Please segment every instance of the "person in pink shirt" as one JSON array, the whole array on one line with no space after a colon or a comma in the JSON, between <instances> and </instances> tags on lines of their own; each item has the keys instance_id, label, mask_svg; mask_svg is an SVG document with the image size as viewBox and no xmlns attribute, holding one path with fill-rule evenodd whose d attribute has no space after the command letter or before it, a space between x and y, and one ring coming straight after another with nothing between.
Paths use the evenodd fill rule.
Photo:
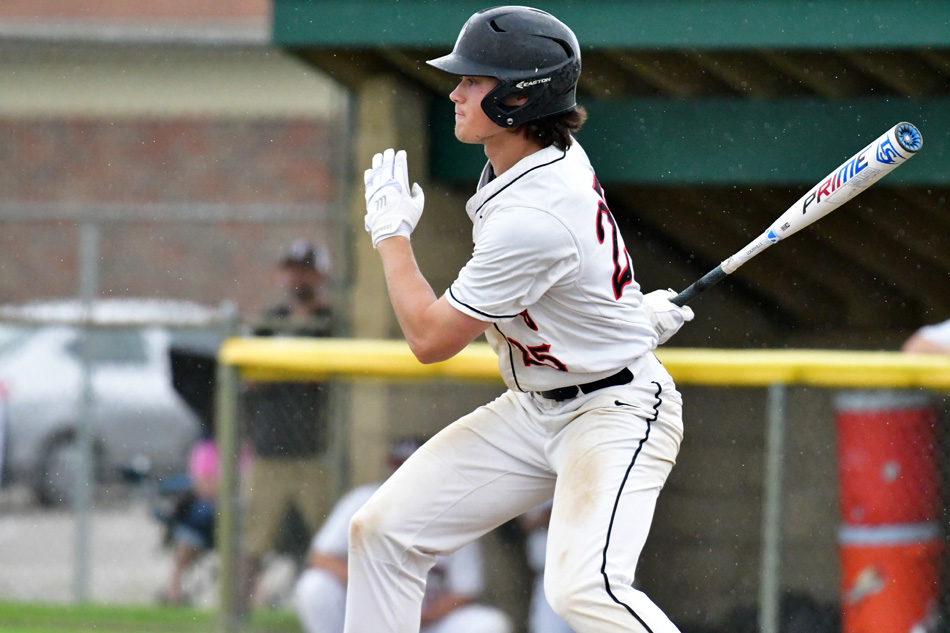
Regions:
<instances>
[{"instance_id":1,"label":"person in pink shirt","mask_svg":"<svg viewBox=\"0 0 950 633\"><path fill-rule=\"evenodd\" d=\"M163 598L169 604L177 605L185 603L182 586L184 574L203 554L211 550L214 544L215 516L219 477L219 459L216 442L209 437L197 441L192 447L189 463L190 490L177 504L171 519L169 535L173 551L173 566Z\"/></svg>"}]
</instances>

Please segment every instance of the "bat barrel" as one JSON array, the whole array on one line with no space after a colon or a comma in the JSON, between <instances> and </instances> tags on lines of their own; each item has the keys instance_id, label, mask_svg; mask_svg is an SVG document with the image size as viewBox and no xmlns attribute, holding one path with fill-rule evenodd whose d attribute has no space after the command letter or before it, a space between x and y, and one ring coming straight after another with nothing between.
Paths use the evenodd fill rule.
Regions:
<instances>
[{"instance_id":1,"label":"bat barrel","mask_svg":"<svg viewBox=\"0 0 950 633\"><path fill-rule=\"evenodd\" d=\"M869 145L843 163L815 185L793 205L780 215L766 231L672 299L672 303L683 306L711 286L733 272L763 250L818 220L854 197L914 155L922 146L922 135L915 126L906 121L897 124Z\"/></svg>"}]
</instances>

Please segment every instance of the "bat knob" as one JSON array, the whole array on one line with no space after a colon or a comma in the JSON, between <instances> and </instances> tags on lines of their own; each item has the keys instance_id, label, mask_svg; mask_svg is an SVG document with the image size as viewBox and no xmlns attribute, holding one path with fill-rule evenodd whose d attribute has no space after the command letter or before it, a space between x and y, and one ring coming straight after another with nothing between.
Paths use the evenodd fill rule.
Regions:
<instances>
[{"instance_id":1,"label":"bat knob","mask_svg":"<svg viewBox=\"0 0 950 633\"><path fill-rule=\"evenodd\" d=\"M919 130L913 125L906 122L898 123L895 133L898 142L905 151L912 152L918 151L922 145L922 136Z\"/></svg>"}]
</instances>

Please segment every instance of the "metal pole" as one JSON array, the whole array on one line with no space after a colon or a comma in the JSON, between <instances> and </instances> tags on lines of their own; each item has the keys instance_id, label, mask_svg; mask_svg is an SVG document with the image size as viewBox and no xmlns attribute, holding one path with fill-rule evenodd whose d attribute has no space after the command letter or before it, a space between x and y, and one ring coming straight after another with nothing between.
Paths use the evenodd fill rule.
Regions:
<instances>
[{"instance_id":1,"label":"metal pole","mask_svg":"<svg viewBox=\"0 0 950 633\"><path fill-rule=\"evenodd\" d=\"M228 633L240 630L243 604L242 590L244 585L240 560L239 524L240 512L238 488L238 456L239 448L237 424L238 372L236 367L224 364L219 359L217 364L215 430L220 458L220 474L218 498L217 546L220 568L220 581L219 632Z\"/></svg>"},{"instance_id":2,"label":"metal pole","mask_svg":"<svg viewBox=\"0 0 950 633\"><path fill-rule=\"evenodd\" d=\"M90 523L94 474L93 468L94 456L91 423L91 413L93 409L93 388L90 363L88 356L91 332L90 323L93 305L98 292L99 228L94 222L84 222L80 225L79 240L80 277L79 282L79 292L82 309L82 317L80 321L82 385L80 408L76 433L76 453L78 457L73 488L73 508L75 520L74 567L74 601L85 602L88 598L91 578L90 565Z\"/></svg>"},{"instance_id":3,"label":"metal pole","mask_svg":"<svg viewBox=\"0 0 950 633\"><path fill-rule=\"evenodd\" d=\"M779 633L780 623L781 561L782 521L786 396L786 385L774 384L768 388L766 439L762 524L762 547L759 602L759 628L761 633Z\"/></svg>"},{"instance_id":4,"label":"metal pole","mask_svg":"<svg viewBox=\"0 0 950 633\"><path fill-rule=\"evenodd\" d=\"M341 380L332 382L328 381L327 386L331 391L330 405L326 413L331 429L331 458L328 466L334 469L333 492L333 502L339 500L351 486L349 455L350 455L350 444L347 404L350 398L350 382Z\"/></svg>"}]
</instances>

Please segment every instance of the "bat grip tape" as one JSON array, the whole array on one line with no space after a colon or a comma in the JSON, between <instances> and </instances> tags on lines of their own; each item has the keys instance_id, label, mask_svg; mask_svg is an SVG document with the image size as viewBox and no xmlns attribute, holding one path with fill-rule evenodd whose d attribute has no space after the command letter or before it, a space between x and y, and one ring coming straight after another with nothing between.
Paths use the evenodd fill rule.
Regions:
<instances>
[{"instance_id":1,"label":"bat grip tape","mask_svg":"<svg viewBox=\"0 0 950 633\"><path fill-rule=\"evenodd\" d=\"M671 301L674 304L682 307L713 285L717 283L727 276L721 265L719 265L674 297Z\"/></svg>"}]
</instances>

